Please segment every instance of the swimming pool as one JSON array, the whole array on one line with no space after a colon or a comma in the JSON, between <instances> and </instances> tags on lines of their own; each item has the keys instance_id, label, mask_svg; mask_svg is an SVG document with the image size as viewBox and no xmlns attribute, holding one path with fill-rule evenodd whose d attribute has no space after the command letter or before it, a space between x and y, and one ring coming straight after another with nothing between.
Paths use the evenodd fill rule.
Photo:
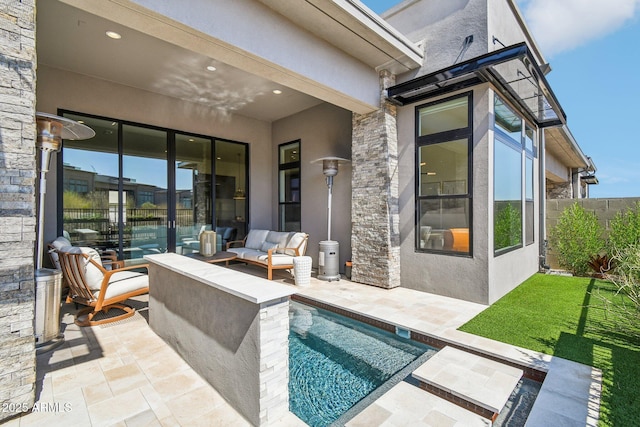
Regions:
<instances>
[{"instance_id":1,"label":"swimming pool","mask_svg":"<svg viewBox=\"0 0 640 427\"><path fill-rule=\"evenodd\" d=\"M289 361L289 388L290 410L311 427L322 427L330 425L376 389L417 359L425 360L436 352L434 348L399 336L331 312L293 301L290 308Z\"/></svg>"}]
</instances>

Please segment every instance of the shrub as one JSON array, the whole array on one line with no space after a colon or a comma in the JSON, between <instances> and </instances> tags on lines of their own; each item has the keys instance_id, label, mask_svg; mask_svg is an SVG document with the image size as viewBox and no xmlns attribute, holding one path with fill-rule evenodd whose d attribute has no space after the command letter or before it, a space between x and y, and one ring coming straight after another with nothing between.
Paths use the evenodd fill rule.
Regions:
<instances>
[{"instance_id":1,"label":"shrub","mask_svg":"<svg viewBox=\"0 0 640 427\"><path fill-rule=\"evenodd\" d=\"M640 243L640 202L636 202L634 208L627 208L626 212L619 211L610 223L610 231L607 243L607 253L613 254L619 251L623 251L627 248L636 245Z\"/></svg>"},{"instance_id":2,"label":"shrub","mask_svg":"<svg viewBox=\"0 0 640 427\"><path fill-rule=\"evenodd\" d=\"M615 286L616 290L616 295L622 296L622 298L603 298L607 312L613 319L619 327L627 332L635 335L639 335L640 320L640 244L636 243L615 250L613 257L616 263L615 274L608 274L607 277Z\"/></svg>"},{"instance_id":3,"label":"shrub","mask_svg":"<svg viewBox=\"0 0 640 427\"><path fill-rule=\"evenodd\" d=\"M602 236L603 230L593 212L587 212L579 203L574 203L562 212L555 227L551 229L549 236L552 250L557 256L559 264L576 275L585 275L589 269L589 262L592 257L599 254L605 245Z\"/></svg>"}]
</instances>

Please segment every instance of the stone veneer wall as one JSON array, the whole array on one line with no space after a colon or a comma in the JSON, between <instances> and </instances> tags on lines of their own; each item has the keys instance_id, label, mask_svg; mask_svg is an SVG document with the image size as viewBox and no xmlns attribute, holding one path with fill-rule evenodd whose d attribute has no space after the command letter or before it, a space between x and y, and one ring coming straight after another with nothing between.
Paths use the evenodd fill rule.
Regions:
<instances>
[{"instance_id":1,"label":"stone veneer wall","mask_svg":"<svg viewBox=\"0 0 640 427\"><path fill-rule=\"evenodd\" d=\"M570 182L559 183L547 181L546 186L546 199L573 199L573 195L572 186Z\"/></svg>"},{"instance_id":2,"label":"stone veneer wall","mask_svg":"<svg viewBox=\"0 0 640 427\"><path fill-rule=\"evenodd\" d=\"M384 95L385 89L395 84L395 76L383 70L380 74L381 92L381 108L373 113L353 116L352 167L352 234L351 241L353 266L351 280L357 282L385 288L392 288L400 285L400 253L398 179L398 148L397 144L396 107L387 101Z\"/></svg>"},{"instance_id":3,"label":"stone veneer wall","mask_svg":"<svg viewBox=\"0 0 640 427\"><path fill-rule=\"evenodd\" d=\"M0 421L12 417L18 413L11 408L29 408L33 405L35 396L35 344L33 323L34 315L34 250L36 214L35 209L35 100L36 62L35 39L35 0L0 0L0 267L0 403L3 409L0 413Z\"/></svg>"}]
</instances>

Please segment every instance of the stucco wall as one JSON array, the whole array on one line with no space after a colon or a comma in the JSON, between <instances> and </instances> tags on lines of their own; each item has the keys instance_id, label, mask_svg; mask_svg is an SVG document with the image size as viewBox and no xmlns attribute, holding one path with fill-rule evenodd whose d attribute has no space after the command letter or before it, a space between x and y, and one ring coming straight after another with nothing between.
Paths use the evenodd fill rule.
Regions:
<instances>
[{"instance_id":1,"label":"stucco wall","mask_svg":"<svg viewBox=\"0 0 640 427\"><path fill-rule=\"evenodd\" d=\"M148 257L150 289L149 298L149 323L151 328L177 352L194 370L206 380L253 425L270 425L288 413L289 402L288 387L288 373L289 297L294 291L289 287L218 266L207 264L175 254L161 254Z\"/></svg>"},{"instance_id":2,"label":"stucco wall","mask_svg":"<svg viewBox=\"0 0 640 427\"><path fill-rule=\"evenodd\" d=\"M455 256L431 253L415 252L415 155L415 109L420 103L398 108L398 126L400 201L401 265L401 284L405 287L485 304L489 301L489 239L488 225L490 221L488 208L491 195L489 184L489 165L488 114L489 108L488 85L476 87L473 93L473 108L475 121L473 127L473 212L473 257Z\"/></svg>"},{"instance_id":3,"label":"stucco wall","mask_svg":"<svg viewBox=\"0 0 640 427\"><path fill-rule=\"evenodd\" d=\"M278 145L300 139L301 161L301 230L309 234L307 254L313 258L313 265L317 267L319 247L319 242L327 239L327 187L321 164L309 164L313 159L329 156L334 156L351 159L351 148L352 112L327 104L323 104L273 123L272 139L273 143L272 155L274 163L271 169L273 184L271 192L273 200L271 229L277 229L278 225L278 162ZM340 243L340 270L342 271L346 260L350 259L351 249L351 164L339 165L339 172L334 178L332 209L332 239Z\"/></svg>"},{"instance_id":4,"label":"stucco wall","mask_svg":"<svg viewBox=\"0 0 640 427\"><path fill-rule=\"evenodd\" d=\"M492 130L493 92L487 84L473 89L474 116L473 133L473 257L468 257L416 252L415 247L415 128L415 109L420 103L399 108L399 148L401 252L401 274L403 287L424 291L485 304L493 303L538 270L539 202L534 213L534 234L536 242L523 248L495 257L493 250L493 144ZM534 162L534 196L538 197L538 163L537 158Z\"/></svg>"},{"instance_id":5,"label":"stucco wall","mask_svg":"<svg viewBox=\"0 0 640 427\"><path fill-rule=\"evenodd\" d=\"M457 57L459 62L487 53L487 0L451 0L447 1L429 0L407 1L383 14L383 18L414 42L423 42L425 49L425 63L421 69L398 76L397 83L453 65ZM473 42L459 59L458 56L462 50L464 40L468 35L473 35Z\"/></svg>"},{"instance_id":6,"label":"stucco wall","mask_svg":"<svg viewBox=\"0 0 640 427\"><path fill-rule=\"evenodd\" d=\"M215 111L200 105L73 73L40 65L38 69L37 110L56 114L58 109L63 109L174 129L189 132L249 143L250 165L250 209L249 228L268 228L272 225L273 181L272 164L274 154L271 142L271 124L241 116L218 116ZM56 156L52 156L51 170L47 176L48 188L47 192L46 209L48 221L45 221L45 242L56 238L55 212L57 207L56 198L56 181L57 177Z\"/></svg>"}]
</instances>

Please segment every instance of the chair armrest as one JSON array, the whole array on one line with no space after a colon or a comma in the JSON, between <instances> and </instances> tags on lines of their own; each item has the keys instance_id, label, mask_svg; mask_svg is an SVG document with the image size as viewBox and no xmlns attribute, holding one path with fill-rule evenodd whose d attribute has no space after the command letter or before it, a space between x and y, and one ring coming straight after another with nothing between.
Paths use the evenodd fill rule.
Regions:
<instances>
[{"instance_id":1,"label":"chair armrest","mask_svg":"<svg viewBox=\"0 0 640 427\"><path fill-rule=\"evenodd\" d=\"M296 254L292 256L300 256L300 252L299 247L286 247L284 248L279 248L278 247L277 252L281 252L283 253L288 250L296 252L294 253Z\"/></svg>"},{"instance_id":2,"label":"chair armrest","mask_svg":"<svg viewBox=\"0 0 640 427\"><path fill-rule=\"evenodd\" d=\"M244 240L236 240L227 242L226 247L226 249L228 249L232 247L244 247L246 239L242 239ZM236 245L238 246L233 246Z\"/></svg>"},{"instance_id":3,"label":"chair armrest","mask_svg":"<svg viewBox=\"0 0 640 427\"><path fill-rule=\"evenodd\" d=\"M124 260L116 260L112 261L103 259L102 262L103 266L108 266L112 269L121 269L125 267L125 265Z\"/></svg>"},{"instance_id":4,"label":"chair armrest","mask_svg":"<svg viewBox=\"0 0 640 427\"><path fill-rule=\"evenodd\" d=\"M137 265L132 265L120 268L113 270L108 270L106 274L110 276L118 272L126 271L131 270L145 268L148 273L148 268L149 264L135 264Z\"/></svg>"}]
</instances>

